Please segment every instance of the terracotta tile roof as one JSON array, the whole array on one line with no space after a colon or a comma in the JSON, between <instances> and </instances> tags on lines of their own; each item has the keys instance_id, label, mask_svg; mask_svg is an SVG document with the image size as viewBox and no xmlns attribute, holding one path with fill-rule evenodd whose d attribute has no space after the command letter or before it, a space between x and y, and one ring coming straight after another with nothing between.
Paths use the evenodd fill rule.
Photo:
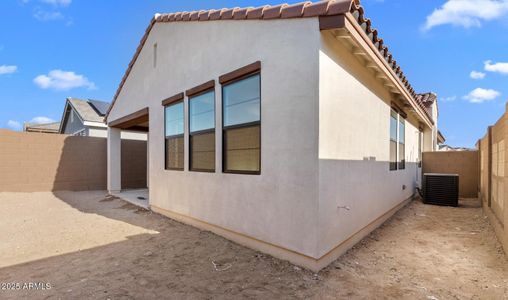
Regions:
<instances>
[{"instance_id":1,"label":"terracotta tile roof","mask_svg":"<svg viewBox=\"0 0 508 300\"><path fill-rule=\"evenodd\" d=\"M437 100L437 96L435 93L429 92L430 93L426 93L418 94L417 97L418 101L422 103L425 107L429 107Z\"/></svg>"},{"instance_id":2,"label":"terracotta tile roof","mask_svg":"<svg viewBox=\"0 0 508 300\"><path fill-rule=\"evenodd\" d=\"M418 103L423 107L428 116L432 119L432 104L437 103L437 96L435 93L429 92L427 93L417 94L416 98Z\"/></svg>"},{"instance_id":3,"label":"terracotta tile roof","mask_svg":"<svg viewBox=\"0 0 508 300\"><path fill-rule=\"evenodd\" d=\"M251 7L243 8L225 8L218 10L204 10L198 11L157 14L152 18L122 79L107 113L108 114L113 106L132 68L144 45L153 26L157 23L193 21L224 20L249 20L256 19L263 20L278 19L301 18L324 16L343 15L347 13L351 13L365 33L370 38L372 42L398 77L403 86L423 110L427 113L427 117L433 122L424 105L404 74L382 39L378 37L378 31L371 26L371 20L364 17L364 9L360 4L360 0L326 0L317 2L303 2L291 5L286 4L282 4L274 6L267 5L255 8Z\"/></svg>"}]
</instances>

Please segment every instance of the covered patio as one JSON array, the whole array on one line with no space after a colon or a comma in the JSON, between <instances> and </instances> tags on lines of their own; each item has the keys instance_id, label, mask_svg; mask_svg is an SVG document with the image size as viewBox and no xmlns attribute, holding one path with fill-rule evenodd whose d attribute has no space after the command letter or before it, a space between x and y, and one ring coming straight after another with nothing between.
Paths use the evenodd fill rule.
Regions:
<instances>
[{"instance_id":1,"label":"covered patio","mask_svg":"<svg viewBox=\"0 0 508 300\"><path fill-rule=\"evenodd\" d=\"M149 133L149 114L148 107L138 111L121 118L108 123L107 161L108 165L107 172L107 187L109 194L122 199L135 205L147 209L149 208L149 193L148 189L149 179L148 181L149 150L148 135L146 145L146 183L136 188L124 189L124 183L128 181L128 172L122 169L122 165L126 165L130 160L139 159L139 157L126 157L126 153L122 151L122 142L121 137L122 131L131 131ZM145 154L140 152L138 155ZM131 153L128 155L137 155Z\"/></svg>"},{"instance_id":2,"label":"covered patio","mask_svg":"<svg viewBox=\"0 0 508 300\"><path fill-rule=\"evenodd\" d=\"M119 192L114 192L112 193L110 192L111 195L121 199L132 204L145 209L149 209L149 190L147 189L126 189Z\"/></svg>"}]
</instances>

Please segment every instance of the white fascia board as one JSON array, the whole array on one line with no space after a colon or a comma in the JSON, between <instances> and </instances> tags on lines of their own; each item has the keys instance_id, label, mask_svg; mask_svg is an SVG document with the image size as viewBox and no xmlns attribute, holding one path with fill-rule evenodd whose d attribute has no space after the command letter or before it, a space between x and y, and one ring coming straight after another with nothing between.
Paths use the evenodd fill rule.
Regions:
<instances>
[{"instance_id":1,"label":"white fascia board","mask_svg":"<svg viewBox=\"0 0 508 300\"><path fill-rule=\"evenodd\" d=\"M92 127L96 127L107 128L107 125L106 124L101 122L96 122L86 121L83 123L85 126Z\"/></svg>"}]
</instances>

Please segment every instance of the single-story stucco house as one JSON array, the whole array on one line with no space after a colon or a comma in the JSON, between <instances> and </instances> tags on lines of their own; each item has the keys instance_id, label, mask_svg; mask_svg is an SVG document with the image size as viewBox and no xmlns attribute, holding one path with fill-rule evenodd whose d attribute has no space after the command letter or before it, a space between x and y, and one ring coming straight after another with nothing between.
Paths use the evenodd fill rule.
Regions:
<instances>
[{"instance_id":1,"label":"single-story stucco house","mask_svg":"<svg viewBox=\"0 0 508 300\"><path fill-rule=\"evenodd\" d=\"M121 192L120 133L144 125L149 133L148 151L149 205L153 211L218 234L242 244L314 270L323 268L383 222L411 199L420 183L422 151L437 150L437 98L417 94L356 0L337 0L312 3L162 14L156 14L151 21L123 78L106 117L108 126L108 188L111 193Z\"/></svg>"},{"instance_id":2,"label":"single-story stucco house","mask_svg":"<svg viewBox=\"0 0 508 300\"><path fill-rule=\"evenodd\" d=\"M97 100L87 99L81 99L69 97L66 100L63 113L62 118L57 129L57 133L78 136L85 136L107 138L107 126L104 120L107 111L110 105L110 103ZM141 132L126 131L122 133L122 139L141 140L146 140L146 133L142 129Z\"/></svg>"}]
</instances>

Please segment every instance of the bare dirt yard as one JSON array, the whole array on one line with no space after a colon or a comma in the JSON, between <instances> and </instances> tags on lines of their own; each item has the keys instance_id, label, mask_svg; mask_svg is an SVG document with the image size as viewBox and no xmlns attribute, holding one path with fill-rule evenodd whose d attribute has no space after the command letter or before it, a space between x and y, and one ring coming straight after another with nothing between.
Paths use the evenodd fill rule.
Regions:
<instances>
[{"instance_id":1,"label":"bare dirt yard","mask_svg":"<svg viewBox=\"0 0 508 300\"><path fill-rule=\"evenodd\" d=\"M35 299L250 299L292 299L296 298L329 299L508 299L508 263L498 242L478 203L473 200L463 201L460 208L430 206L414 201L342 257L317 274L241 246L208 232L199 230L135 207L117 199L106 198L104 192L56 193L0 193L0 282L3 288L13 286L8 283L47 283L50 289L40 290L0 290L0 299L17 299L27 297Z\"/></svg>"}]
</instances>

